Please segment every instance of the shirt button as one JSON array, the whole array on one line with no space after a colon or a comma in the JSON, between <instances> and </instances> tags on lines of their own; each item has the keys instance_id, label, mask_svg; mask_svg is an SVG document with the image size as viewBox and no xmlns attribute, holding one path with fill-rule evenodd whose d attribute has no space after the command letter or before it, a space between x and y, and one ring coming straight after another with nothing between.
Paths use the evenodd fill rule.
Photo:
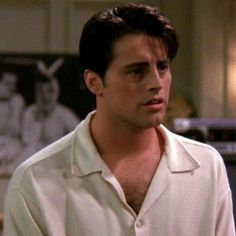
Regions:
<instances>
[{"instance_id":1,"label":"shirt button","mask_svg":"<svg viewBox=\"0 0 236 236\"><path fill-rule=\"evenodd\" d=\"M143 222L140 220L136 222L136 226L137 228L141 228L143 226Z\"/></svg>"}]
</instances>

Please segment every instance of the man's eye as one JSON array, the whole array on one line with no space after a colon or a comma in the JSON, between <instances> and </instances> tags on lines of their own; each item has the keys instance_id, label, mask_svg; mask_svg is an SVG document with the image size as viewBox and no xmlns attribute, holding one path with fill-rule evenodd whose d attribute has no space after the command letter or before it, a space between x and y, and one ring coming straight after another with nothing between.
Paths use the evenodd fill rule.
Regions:
<instances>
[{"instance_id":1,"label":"man's eye","mask_svg":"<svg viewBox=\"0 0 236 236\"><path fill-rule=\"evenodd\" d=\"M163 61L157 63L157 69L161 72L165 72L169 67L169 63L167 62L161 62Z\"/></svg>"},{"instance_id":2,"label":"man's eye","mask_svg":"<svg viewBox=\"0 0 236 236\"><path fill-rule=\"evenodd\" d=\"M144 76L147 70L146 68L142 67L136 67L131 70L131 74L133 74L133 75L141 77Z\"/></svg>"},{"instance_id":3,"label":"man's eye","mask_svg":"<svg viewBox=\"0 0 236 236\"><path fill-rule=\"evenodd\" d=\"M133 69L132 73L136 75L140 75L143 74L143 69L139 68L134 68L136 69Z\"/></svg>"}]
</instances>

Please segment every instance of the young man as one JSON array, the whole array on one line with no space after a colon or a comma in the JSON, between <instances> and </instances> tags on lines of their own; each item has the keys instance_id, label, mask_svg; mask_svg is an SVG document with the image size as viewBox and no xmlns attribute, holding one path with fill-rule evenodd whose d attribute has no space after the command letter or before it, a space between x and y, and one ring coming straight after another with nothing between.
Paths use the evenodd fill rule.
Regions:
<instances>
[{"instance_id":1,"label":"young man","mask_svg":"<svg viewBox=\"0 0 236 236\"><path fill-rule=\"evenodd\" d=\"M17 74L9 69L8 66L1 65L0 72L0 173L9 173L15 166L15 162L21 152L22 145L21 144L20 136L22 116L25 105L24 98L19 94L17 90L18 78Z\"/></svg>"},{"instance_id":2,"label":"young man","mask_svg":"<svg viewBox=\"0 0 236 236\"><path fill-rule=\"evenodd\" d=\"M223 161L217 152L209 146L175 135L161 125L164 118L168 101L171 80L170 63L174 58L178 48L177 35L172 25L157 9L148 6L129 4L105 11L93 16L85 26L80 43L81 66L85 82L89 90L96 95L97 108L70 134L35 155L20 166L12 178L6 198L4 236L26 235L37 236L47 235L52 236L97 236L168 235L194 236L207 235L230 236L235 235L233 218L231 193Z\"/></svg>"},{"instance_id":3,"label":"young man","mask_svg":"<svg viewBox=\"0 0 236 236\"><path fill-rule=\"evenodd\" d=\"M76 127L79 122L79 119L73 111L59 102L59 97L60 89L59 84L57 79L52 76L46 74L39 71L36 76L35 91L35 103L27 107L25 111L23 116L22 127L22 140L25 147L24 154L26 158L34 153L39 150L57 140L70 132Z\"/></svg>"}]
</instances>

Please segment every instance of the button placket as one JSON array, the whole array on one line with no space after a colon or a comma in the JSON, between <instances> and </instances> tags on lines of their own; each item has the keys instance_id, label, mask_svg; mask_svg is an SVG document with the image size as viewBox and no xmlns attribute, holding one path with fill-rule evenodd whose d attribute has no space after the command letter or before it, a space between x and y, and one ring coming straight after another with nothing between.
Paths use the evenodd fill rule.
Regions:
<instances>
[{"instance_id":1,"label":"button placket","mask_svg":"<svg viewBox=\"0 0 236 236\"><path fill-rule=\"evenodd\" d=\"M135 224L136 227L138 228L142 228L143 226L143 221L141 220L137 220Z\"/></svg>"}]
</instances>

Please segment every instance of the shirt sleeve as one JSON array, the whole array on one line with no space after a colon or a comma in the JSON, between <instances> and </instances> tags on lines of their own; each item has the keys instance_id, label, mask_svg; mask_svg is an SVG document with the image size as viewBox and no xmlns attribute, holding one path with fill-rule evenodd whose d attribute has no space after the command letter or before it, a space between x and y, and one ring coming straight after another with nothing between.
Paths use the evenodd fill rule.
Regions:
<instances>
[{"instance_id":1,"label":"shirt sleeve","mask_svg":"<svg viewBox=\"0 0 236 236\"><path fill-rule=\"evenodd\" d=\"M234 236L236 235L235 230L235 226L233 212L233 208L232 193L230 187L226 168L223 159L221 159L218 171L218 193L216 213L216 227L215 229L216 231L215 235L218 236Z\"/></svg>"},{"instance_id":2,"label":"shirt sleeve","mask_svg":"<svg viewBox=\"0 0 236 236\"><path fill-rule=\"evenodd\" d=\"M36 210L32 204L29 201L27 202L23 195L18 189L14 188L11 189L7 191L5 202L4 211L4 219L3 236L42 236L44 235L39 226L37 223L37 220L38 216L32 213L37 211Z\"/></svg>"},{"instance_id":3,"label":"shirt sleeve","mask_svg":"<svg viewBox=\"0 0 236 236\"><path fill-rule=\"evenodd\" d=\"M217 213L216 232L216 236L223 236L221 235L228 236L235 236L235 227L233 214L232 197L231 191L229 190L222 199L218 202Z\"/></svg>"}]
</instances>

